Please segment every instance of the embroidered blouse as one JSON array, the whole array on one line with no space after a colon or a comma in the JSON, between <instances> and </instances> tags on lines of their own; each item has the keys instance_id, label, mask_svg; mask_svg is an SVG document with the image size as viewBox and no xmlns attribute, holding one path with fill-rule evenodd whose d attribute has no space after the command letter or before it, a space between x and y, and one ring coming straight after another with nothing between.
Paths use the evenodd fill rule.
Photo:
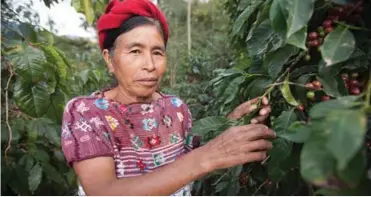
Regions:
<instances>
[{"instance_id":1,"label":"embroidered blouse","mask_svg":"<svg viewBox=\"0 0 371 197\"><path fill-rule=\"evenodd\" d=\"M67 103L63 116L63 121L61 139L62 148L69 167L74 162L101 156L108 156L114 158L115 164L116 174L118 178L137 176L149 172L174 161L179 157L191 150L198 144L197 139L191 134L192 120L191 114L186 104L180 99L174 96L164 95L155 101L144 103L123 104L104 98L96 93L89 96L75 97ZM192 182L179 190L172 195L190 195ZM84 195L81 185L79 187L79 194Z\"/></svg>"}]
</instances>

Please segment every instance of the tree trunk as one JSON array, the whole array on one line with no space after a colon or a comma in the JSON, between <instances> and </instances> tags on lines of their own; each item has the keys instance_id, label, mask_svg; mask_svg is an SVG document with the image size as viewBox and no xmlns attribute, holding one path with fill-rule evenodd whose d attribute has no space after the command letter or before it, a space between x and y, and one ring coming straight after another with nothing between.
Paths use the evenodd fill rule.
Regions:
<instances>
[{"instance_id":1,"label":"tree trunk","mask_svg":"<svg viewBox=\"0 0 371 197\"><path fill-rule=\"evenodd\" d=\"M188 5L187 20L188 37L188 57L190 57L191 53L191 8L192 0L188 0Z\"/></svg>"}]
</instances>

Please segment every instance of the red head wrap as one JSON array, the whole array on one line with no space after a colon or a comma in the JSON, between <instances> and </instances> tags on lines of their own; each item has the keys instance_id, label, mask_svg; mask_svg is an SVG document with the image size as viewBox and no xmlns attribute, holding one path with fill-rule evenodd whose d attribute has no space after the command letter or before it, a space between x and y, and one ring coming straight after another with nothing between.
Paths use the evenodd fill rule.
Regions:
<instances>
[{"instance_id":1,"label":"red head wrap","mask_svg":"<svg viewBox=\"0 0 371 197\"><path fill-rule=\"evenodd\" d=\"M134 16L143 16L153 18L159 21L162 27L164 35L165 43L167 42L168 36L168 26L164 15L151 1L147 0L126 0L122 1L116 0L111 0L107 6L104 14L101 16L97 22L97 27L100 47L103 51L103 45L105 38L106 34L106 30L117 28L121 26L124 21Z\"/></svg>"}]
</instances>

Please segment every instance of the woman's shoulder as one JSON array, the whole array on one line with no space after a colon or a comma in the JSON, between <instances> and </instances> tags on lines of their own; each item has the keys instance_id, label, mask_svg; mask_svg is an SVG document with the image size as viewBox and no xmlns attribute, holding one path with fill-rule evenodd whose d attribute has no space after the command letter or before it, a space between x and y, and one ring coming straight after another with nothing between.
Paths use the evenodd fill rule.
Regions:
<instances>
[{"instance_id":1,"label":"woman's shoulder","mask_svg":"<svg viewBox=\"0 0 371 197\"><path fill-rule=\"evenodd\" d=\"M86 96L78 96L74 97L67 101L65 107L64 106L65 112L68 112L72 110L82 111L86 111L90 110L90 106L92 106L99 98L95 97L97 96L92 95Z\"/></svg>"}]
</instances>

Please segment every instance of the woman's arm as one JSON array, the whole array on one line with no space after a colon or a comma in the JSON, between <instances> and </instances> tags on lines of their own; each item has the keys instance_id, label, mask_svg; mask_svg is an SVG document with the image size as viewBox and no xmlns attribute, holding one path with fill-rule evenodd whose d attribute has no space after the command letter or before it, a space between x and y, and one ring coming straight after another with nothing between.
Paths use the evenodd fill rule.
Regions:
<instances>
[{"instance_id":1,"label":"woman's arm","mask_svg":"<svg viewBox=\"0 0 371 197\"><path fill-rule=\"evenodd\" d=\"M116 178L114 160L110 157L100 157L84 160L73 164L74 169L87 195L102 195L106 196L115 195L169 195L191 182L214 170L233 166L249 162L264 160L266 156L266 151L272 147L271 143L263 139L274 137L274 132L270 131L265 125L252 125L233 127L229 129L205 145L187 154L173 162L153 172L134 177L124 178Z\"/></svg>"}]
</instances>

